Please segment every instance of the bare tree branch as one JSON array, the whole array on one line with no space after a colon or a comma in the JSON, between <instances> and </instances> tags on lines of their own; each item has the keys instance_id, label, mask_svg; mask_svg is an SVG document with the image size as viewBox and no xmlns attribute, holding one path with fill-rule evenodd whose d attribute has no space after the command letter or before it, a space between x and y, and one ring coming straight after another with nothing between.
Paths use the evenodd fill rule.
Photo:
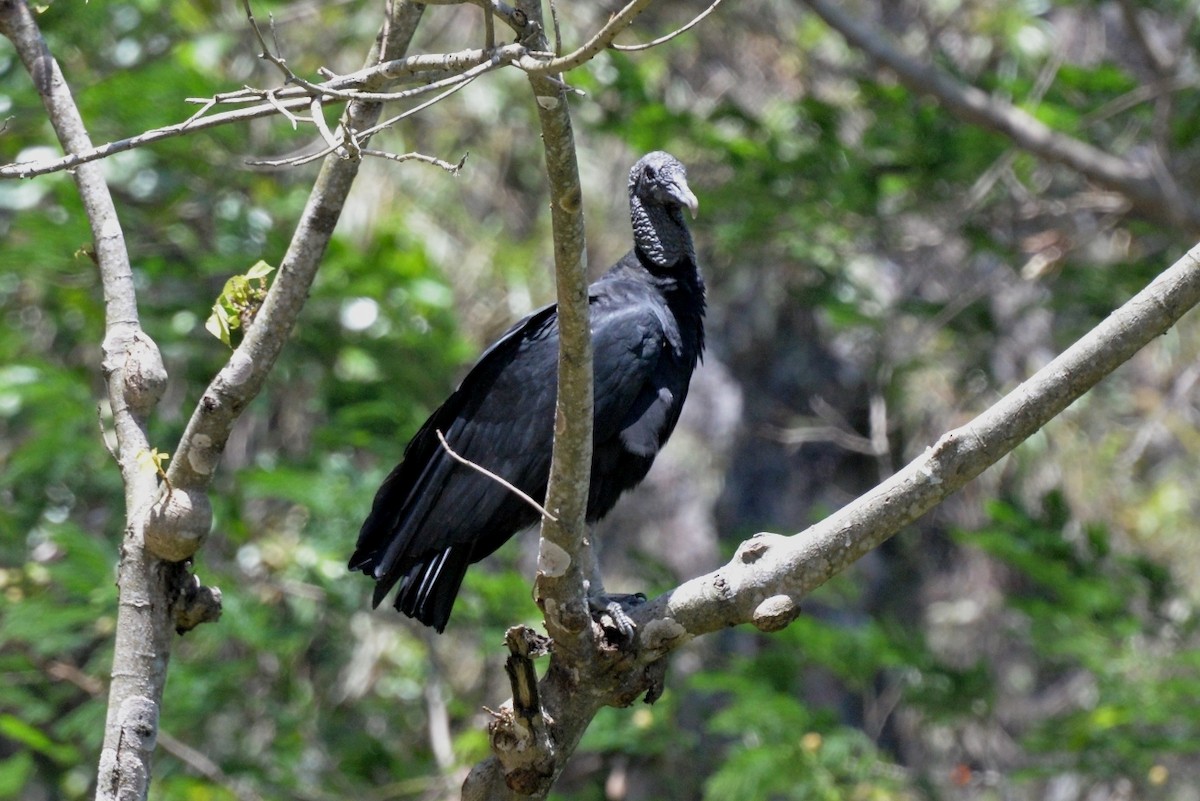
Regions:
<instances>
[{"instance_id":1,"label":"bare tree branch","mask_svg":"<svg viewBox=\"0 0 1200 801\"><path fill-rule=\"evenodd\" d=\"M1145 345L1167 330L1200 301L1200 249L1200 244L1064 353L970 423L947 434L903 470L816 526L793 536L765 533L742 543L729 565L690 581L631 611L639 636L630 652L599 653L599 660L562 668L555 656L539 686L542 714L552 720L553 762L559 770L598 710L604 705L626 706L644 692L648 701L660 692L668 654L698 636L748 622L766 633L784 628L800 614L800 599L941 502L1028 438ZM507 773L495 758L477 764L464 784L463 801L503 797L506 779L532 798L544 797L553 776L527 786L528 772ZM529 765L539 765L536 752L526 755ZM532 751L536 743L531 738L524 746Z\"/></svg>"},{"instance_id":2,"label":"bare tree branch","mask_svg":"<svg viewBox=\"0 0 1200 801\"><path fill-rule=\"evenodd\" d=\"M1183 91L1193 90L1200 86L1200 77L1189 75L1181 75L1151 83L1143 84L1089 112L1080 119L1080 126L1086 128L1119 114L1124 113L1139 105L1159 98L1165 95Z\"/></svg>"},{"instance_id":3,"label":"bare tree branch","mask_svg":"<svg viewBox=\"0 0 1200 801\"><path fill-rule=\"evenodd\" d=\"M167 376L156 344L141 330L132 271L120 223L100 166L87 163L73 173L92 230L94 253L103 288L106 321L102 364L116 433L118 461L125 487L126 524L118 582L119 604L113 672L97 794L97 798L113 798L122 792L135 799L146 796L151 758L172 636L170 577L144 550L141 522L157 491L157 474L144 469L139 456L150 451L145 422L164 391ZM23 1L0 3L0 32L12 41L37 90L64 151L71 153L92 147L82 119L58 63L48 49L29 6ZM149 724L150 736L142 734Z\"/></svg>"},{"instance_id":4,"label":"bare tree branch","mask_svg":"<svg viewBox=\"0 0 1200 801\"><path fill-rule=\"evenodd\" d=\"M1174 71L1174 65L1171 58L1152 42L1141 22L1139 5L1129 0L1119 0L1118 4L1127 29L1147 63L1160 78L1169 78Z\"/></svg>"},{"instance_id":5,"label":"bare tree branch","mask_svg":"<svg viewBox=\"0 0 1200 801\"><path fill-rule=\"evenodd\" d=\"M0 178L29 178L74 168L80 165L166 139L205 129L280 113L280 109L304 109L310 104L306 96L301 98L279 101L277 105L267 102L252 107L216 114L198 119L195 115L185 122L148 131L135 136L94 147L56 159L33 162L18 162L0 167Z\"/></svg>"},{"instance_id":6,"label":"bare tree branch","mask_svg":"<svg viewBox=\"0 0 1200 801\"><path fill-rule=\"evenodd\" d=\"M516 495L538 512L539 517L555 520L555 517L533 498L504 478L476 463L465 458L453 450L440 430L434 431L442 447L452 459L478 472L499 484Z\"/></svg>"},{"instance_id":7,"label":"bare tree branch","mask_svg":"<svg viewBox=\"0 0 1200 801\"><path fill-rule=\"evenodd\" d=\"M647 663L699 635L747 622L767 632L783 626L798 613L801 598L948 497L1023 442L1129 358L1167 330L1200 301L1200 248L1199 244L1143 290L1057 358L965 426L949 432L896 475L819 524L791 537L765 533L742 544L731 563L709 574L689 581L632 612L642 636L640 662Z\"/></svg>"},{"instance_id":8,"label":"bare tree branch","mask_svg":"<svg viewBox=\"0 0 1200 801\"><path fill-rule=\"evenodd\" d=\"M632 0L612 17L596 34L584 44L569 54L546 61L538 61L530 57L515 62L530 74L551 75L568 71L585 63L601 51L610 46L615 38L630 25L635 18L650 5L652 0Z\"/></svg>"},{"instance_id":9,"label":"bare tree branch","mask_svg":"<svg viewBox=\"0 0 1200 801\"><path fill-rule=\"evenodd\" d=\"M160 729L156 740L163 750L177 758L197 773L219 785L241 801L261 801L261 797L253 790L232 779L214 762L205 755L173 736L165 730ZM50 679L69 683L93 698L98 698L105 692L104 682L69 662L54 660L38 665Z\"/></svg>"},{"instance_id":10,"label":"bare tree branch","mask_svg":"<svg viewBox=\"0 0 1200 801\"><path fill-rule=\"evenodd\" d=\"M560 340L554 447L545 505L556 518L543 520L535 594L545 614L548 632L560 648L577 649L590 644L591 630L584 581L590 575L580 557L586 530L585 516L592 459L593 379L588 303L588 283L581 189L567 95L562 86L538 74L529 75L538 110L550 189ZM527 14L534 33L534 48L543 49L547 46L537 0L517 4Z\"/></svg>"},{"instance_id":11,"label":"bare tree branch","mask_svg":"<svg viewBox=\"0 0 1200 801\"><path fill-rule=\"evenodd\" d=\"M278 114L285 117L295 128L299 119L291 113L318 104L340 101L384 102L407 99L451 85L453 91L464 85L460 81L511 64L531 74L548 77L584 64L607 46L651 1L634 0L610 19L585 45L558 59L549 50L530 50L521 44L443 54L390 59L346 76L333 77L322 83L314 83L297 76L282 57L271 52L246 2L246 12L262 50L262 57L280 69L289 85L269 90L248 88L207 98L192 98L203 106L186 121L95 147L91 146L58 159L0 165L0 178L28 178L60 171L166 139L210 128ZM497 15L517 31L528 17L498 0L472 0L483 7L488 21ZM251 107L204 116L218 104L254 102ZM389 84L400 82L425 82L424 86L400 92L383 91ZM417 110L411 110L380 126L385 127ZM312 120L317 125L320 115L314 112Z\"/></svg>"},{"instance_id":12,"label":"bare tree branch","mask_svg":"<svg viewBox=\"0 0 1200 801\"><path fill-rule=\"evenodd\" d=\"M685 25L665 35L645 43L634 45L626 45L610 44L611 49L627 52L631 52L649 49L665 43L692 29L717 9L722 0L714 0L707 8Z\"/></svg>"},{"instance_id":13,"label":"bare tree branch","mask_svg":"<svg viewBox=\"0 0 1200 801\"><path fill-rule=\"evenodd\" d=\"M463 168L470 153L465 153L457 163L451 163L439 158L416 152L411 152L400 154L364 148L360 151L360 155L394 161L400 163L412 160L438 167L453 176L457 176Z\"/></svg>"},{"instance_id":14,"label":"bare tree branch","mask_svg":"<svg viewBox=\"0 0 1200 801\"><path fill-rule=\"evenodd\" d=\"M262 801L262 797L243 782L235 780L222 770L220 766L205 754L176 738L165 730L159 730L157 740L162 749L178 759L192 770L220 787L240 801Z\"/></svg>"},{"instance_id":15,"label":"bare tree branch","mask_svg":"<svg viewBox=\"0 0 1200 801\"><path fill-rule=\"evenodd\" d=\"M309 108L314 98L326 103L342 100L356 100L384 102L402 100L434 91L454 83L466 73L487 63L490 70L529 56L527 48L519 44L508 44L491 52L484 50L465 50L457 53L414 56L410 58L392 59L348 75L332 78L323 84L312 84L313 90L292 86L272 90L244 89L207 98L190 98L190 102L200 103L203 107L184 122L151 130L128 138L70 153L60 158L33 162L23 162L0 166L0 178L29 178L69 169L79 165L167 139L206 129L279 114L294 122L291 112ZM400 92L376 91L397 82L426 82L421 88ZM229 103L255 103L249 107L203 116L216 105Z\"/></svg>"},{"instance_id":16,"label":"bare tree branch","mask_svg":"<svg viewBox=\"0 0 1200 801\"><path fill-rule=\"evenodd\" d=\"M169 476L175 489L152 506L158 487L157 471L145 469L143 455L150 451L144 424L165 388L166 374L156 345L140 328L133 277L121 228L99 164L80 164L73 173L93 232L95 259L101 275L106 313L103 368L116 430L119 463L125 484L127 521L118 578L119 600L112 680L97 786L97 799L144 799L148 793L151 758L156 746L162 696L177 619L176 609L190 595L204 595L203 611L191 616L190 625L220 614L217 592L198 593L197 583L177 561L191 555L207 532L212 514L204 491L233 420L256 392L288 334L346 194L337 195L331 187L347 190L358 164L333 159L306 220L313 237L296 237L295 254L269 294L258 321L271 320L283 333L274 336L272 323L252 326L242 346L210 387L194 416ZM59 67L48 50L26 1L0 2L0 32L11 40L30 75L66 153L91 150L84 124ZM392 58L407 46L422 7L399 6L395 36L384 40L383 53ZM346 124L371 122L379 113L377 104L351 107Z\"/></svg>"},{"instance_id":17,"label":"bare tree branch","mask_svg":"<svg viewBox=\"0 0 1200 801\"><path fill-rule=\"evenodd\" d=\"M326 128L321 134L327 143L325 148L303 156L274 160L252 160L247 163L256 166L296 166L311 162L330 154L337 154L339 158L351 158L361 153L361 142L376 133L420 112L441 101L463 88L483 72L495 68L493 64L484 64L463 75L446 80L451 84L450 88L438 95L406 111L371 126L365 130L357 130L343 126L339 128L342 138L339 142L335 135ZM324 120L317 126L320 130Z\"/></svg>"},{"instance_id":18,"label":"bare tree branch","mask_svg":"<svg viewBox=\"0 0 1200 801\"><path fill-rule=\"evenodd\" d=\"M953 114L964 120L1008 137L1014 144L1043 159L1069 167L1098 184L1126 195L1140 214L1166 220L1185 230L1200 231L1200 201L1170 186L1164 186L1151 165L1136 162L1107 153L1092 145L1055 131L1020 109L975 87L961 84L934 67L920 63L891 45L880 32L854 19L832 0L805 0L806 4L829 25L870 58L889 69L912 91L933 96Z\"/></svg>"},{"instance_id":19,"label":"bare tree branch","mask_svg":"<svg viewBox=\"0 0 1200 801\"><path fill-rule=\"evenodd\" d=\"M545 798L598 708L596 695L573 691L600 667L588 604L588 578L595 574L594 553L586 543L586 514L592 458L593 376L582 199L567 94L561 82L531 71L529 80L537 103L550 187L560 339L554 445L545 505L558 519L543 518L535 593L555 648L547 679L539 689L528 653L520 659L523 669L514 672L515 647L509 665L515 696L489 727L493 756L477 765L464 782L463 799L490 799L505 796L509 789L523 796ZM529 20L528 42L537 50L547 47L538 0L525 0L517 5ZM580 727L559 719L559 715L576 716L585 722ZM573 696L583 707L567 711L563 701ZM542 714L542 702L554 712Z\"/></svg>"}]
</instances>

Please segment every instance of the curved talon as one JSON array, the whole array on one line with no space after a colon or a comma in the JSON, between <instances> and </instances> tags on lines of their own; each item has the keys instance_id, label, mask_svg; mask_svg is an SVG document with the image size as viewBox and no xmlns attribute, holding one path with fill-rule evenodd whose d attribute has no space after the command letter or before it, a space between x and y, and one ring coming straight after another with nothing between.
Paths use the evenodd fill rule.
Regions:
<instances>
[{"instance_id":1,"label":"curved talon","mask_svg":"<svg viewBox=\"0 0 1200 801\"><path fill-rule=\"evenodd\" d=\"M636 633L636 625L625 609L642 604L647 600L645 594L639 592L631 594L608 594L590 597L589 606L597 623L606 631L619 635L619 641L623 643L632 643Z\"/></svg>"}]
</instances>

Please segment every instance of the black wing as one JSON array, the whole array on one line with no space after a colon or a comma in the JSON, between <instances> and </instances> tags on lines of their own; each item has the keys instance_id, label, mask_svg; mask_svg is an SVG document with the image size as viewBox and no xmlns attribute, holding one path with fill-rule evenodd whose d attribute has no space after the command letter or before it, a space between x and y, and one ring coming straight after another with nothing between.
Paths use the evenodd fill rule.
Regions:
<instances>
[{"instance_id":1,"label":"black wing","mask_svg":"<svg viewBox=\"0 0 1200 801\"><path fill-rule=\"evenodd\" d=\"M407 447L403 459L378 490L370 515L364 523L349 567L376 578L375 605L403 578L396 608L442 631L468 565L488 555L518 531L535 523L538 515L527 503L492 479L452 459L436 437L439 430L456 454L502 477L539 501L544 498L552 445L558 339L556 309L550 305L525 318L485 352L449 399L430 417ZM633 445L644 450L652 439L641 420L654 421L659 393L651 380L666 334L664 311L644 286L603 281L594 286L591 304L596 376L596 443L627 435Z\"/></svg>"},{"instance_id":2,"label":"black wing","mask_svg":"<svg viewBox=\"0 0 1200 801\"><path fill-rule=\"evenodd\" d=\"M440 431L454 452L520 486L537 466L512 454L536 455L549 447L553 421L541 423L553 414L553 380L557 343L557 321L554 307L544 307L522 320L484 353L453 394L431 416L408 444L403 459L382 484L360 533L349 567L376 578L375 606L401 578L406 582L396 601L397 608L430 625L443 626L467 566L478 558L473 553L491 536L490 551L537 516L506 503L512 494L484 475L456 462L443 448L436 434Z\"/></svg>"}]
</instances>

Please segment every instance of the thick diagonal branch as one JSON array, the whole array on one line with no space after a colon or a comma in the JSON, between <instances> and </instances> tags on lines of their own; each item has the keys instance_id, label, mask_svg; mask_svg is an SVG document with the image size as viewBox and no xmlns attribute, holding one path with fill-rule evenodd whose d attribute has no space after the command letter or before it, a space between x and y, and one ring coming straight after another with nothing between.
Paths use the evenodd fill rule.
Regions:
<instances>
[{"instance_id":1,"label":"thick diagonal branch","mask_svg":"<svg viewBox=\"0 0 1200 801\"><path fill-rule=\"evenodd\" d=\"M746 622L768 631L782 627L797 615L801 598L934 507L1022 443L1147 344L1165 332L1200 301L1200 250L1197 246L1074 345L971 422L948 433L896 475L819 524L791 537L765 533L742 544L729 564L709 574L689 581L633 612L641 632L641 662L651 662L696 636Z\"/></svg>"},{"instance_id":2,"label":"thick diagonal branch","mask_svg":"<svg viewBox=\"0 0 1200 801\"><path fill-rule=\"evenodd\" d=\"M907 88L916 93L934 96L951 114L965 121L999 133L1024 150L1048 161L1069 167L1095 183L1125 195L1141 215L1160 220L1167 219L1174 225L1193 232L1200 231L1200 203L1193 197L1185 196L1178 187L1163 185L1152 166L1108 153L1090 144L1054 130L1022 110L973 86L962 84L932 66L919 62L893 46L882 33L853 18L832 0L805 0L808 6L829 25L874 61L890 69Z\"/></svg>"},{"instance_id":3,"label":"thick diagonal branch","mask_svg":"<svg viewBox=\"0 0 1200 801\"><path fill-rule=\"evenodd\" d=\"M167 474L174 491L155 506L148 524L148 535L169 543L170 551L163 556L183 560L193 553L206 535L210 524L206 492L234 423L251 400L257 396L296 323L361 162L357 159L329 156L324 163L269 292L245 338L206 389L192 415ZM424 8L421 4L395 3L391 18L367 63L397 59L408 46ZM355 131L366 130L379 119L380 103L357 101L349 104L341 124Z\"/></svg>"}]
</instances>

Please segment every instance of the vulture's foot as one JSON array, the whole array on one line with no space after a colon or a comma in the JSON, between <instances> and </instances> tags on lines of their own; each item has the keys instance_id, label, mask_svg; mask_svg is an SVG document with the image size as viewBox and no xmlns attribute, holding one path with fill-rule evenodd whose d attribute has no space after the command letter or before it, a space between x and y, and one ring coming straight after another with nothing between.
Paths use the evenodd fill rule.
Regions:
<instances>
[{"instance_id":1,"label":"vulture's foot","mask_svg":"<svg viewBox=\"0 0 1200 801\"><path fill-rule=\"evenodd\" d=\"M631 644L636 632L636 626L626 610L646 602L647 598L642 592L632 594L607 594L589 597L589 605L593 614L593 618L605 632L607 640L619 646Z\"/></svg>"}]
</instances>

